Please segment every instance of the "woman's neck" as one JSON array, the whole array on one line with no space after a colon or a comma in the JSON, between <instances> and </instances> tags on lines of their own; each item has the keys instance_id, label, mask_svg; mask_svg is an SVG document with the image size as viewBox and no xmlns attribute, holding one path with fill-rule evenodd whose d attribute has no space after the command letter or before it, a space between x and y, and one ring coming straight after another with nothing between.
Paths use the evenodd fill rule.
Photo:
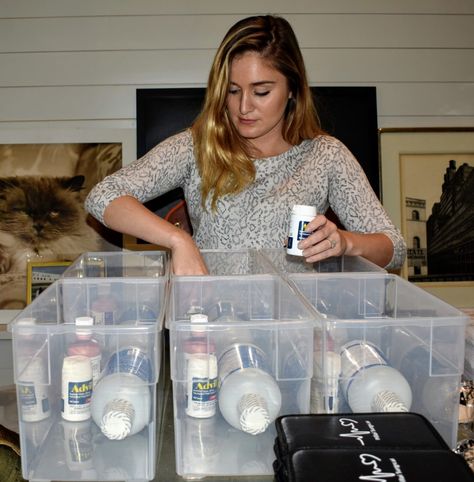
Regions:
<instances>
[{"instance_id":1,"label":"woman's neck","mask_svg":"<svg viewBox=\"0 0 474 482\"><path fill-rule=\"evenodd\" d=\"M277 156L289 150L293 146L282 138L280 142L272 143L262 143L262 145L258 145L259 143L250 142L251 152L252 157L257 158L265 158Z\"/></svg>"}]
</instances>

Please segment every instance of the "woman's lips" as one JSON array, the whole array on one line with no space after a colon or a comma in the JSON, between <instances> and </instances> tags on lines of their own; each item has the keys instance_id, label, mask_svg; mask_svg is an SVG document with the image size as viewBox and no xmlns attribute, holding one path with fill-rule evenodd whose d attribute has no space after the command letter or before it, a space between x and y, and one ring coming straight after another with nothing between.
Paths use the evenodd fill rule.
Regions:
<instances>
[{"instance_id":1,"label":"woman's lips","mask_svg":"<svg viewBox=\"0 0 474 482\"><path fill-rule=\"evenodd\" d=\"M242 124L247 125L251 125L255 123L257 121L254 119L250 119L240 118L239 116L239 122Z\"/></svg>"}]
</instances>

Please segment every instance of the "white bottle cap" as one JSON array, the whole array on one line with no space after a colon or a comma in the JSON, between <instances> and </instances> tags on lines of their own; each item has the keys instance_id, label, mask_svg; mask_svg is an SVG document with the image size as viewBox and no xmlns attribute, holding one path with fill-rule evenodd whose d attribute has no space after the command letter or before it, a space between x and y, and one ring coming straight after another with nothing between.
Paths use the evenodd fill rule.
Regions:
<instances>
[{"instance_id":1,"label":"white bottle cap","mask_svg":"<svg viewBox=\"0 0 474 482\"><path fill-rule=\"evenodd\" d=\"M193 332L204 332L206 331L206 327L201 325L200 327L198 324L204 324L208 323L208 316L204 314L199 313L195 313L190 316L190 320L193 325L196 324L196 326L193 326L192 329Z\"/></svg>"},{"instance_id":2,"label":"white bottle cap","mask_svg":"<svg viewBox=\"0 0 474 482\"><path fill-rule=\"evenodd\" d=\"M316 207L315 206L305 205L294 205L292 209L292 213L298 214L303 216L314 217L317 215Z\"/></svg>"},{"instance_id":3,"label":"white bottle cap","mask_svg":"<svg viewBox=\"0 0 474 482\"><path fill-rule=\"evenodd\" d=\"M115 399L106 404L104 410L104 414L101 421L100 428L103 434L108 438L112 440L122 440L130 434L135 415L135 411L131 403L126 400L120 399Z\"/></svg>"},{"instance_id":4,"label":"white bottle cap","mask_svg":"<svg viewBox=\"0 0 474 482\"><path fill-rule=\"evenodd\" d=\"M81 317L76 317L75 319L75 323L76 327L80 328L80 334L86 335L90 335L92 334L92 330L86 328L91 326L94 324L94 320L92 317L88 316L83 316Z\"/></svg>"},{"instance_id":5,"label":"white bottle cap","mask_svg":"<svg viewBox=\"0 0 474 482\"><path fill-rule=\"evenodd\" d=\"M26 336L27 335L31 335L35 334L34 326L36 323L36 318L32 317L24 317L20 319L16 322L16 323L19 328L19 334L22 335Z\"/></svg>"},{"instance_id":6,"label":"white bottle cap","mask_svg":"<svg viewBox=\"0 0 474 482\"><path fill-rule=\"evenodd\" d=\"M264 399L258 395L254 394L245 394L240 400L238 407L240 414L240 421L241 429L245 432L254 435L260 434L266 430L270 423L270 418L268 412L267 405Z\"/></svg>"},{"instance_id":7,"label":"white bottle cap","mask_svg":"<svg viewBox=\"0 0 474 482\"><path fill-rule=\"evenodd\" d=\"M63 369L62 367L63 376L66 375L70 376L77 381L82 381L90 379L92 376L92 371L90 359L89 357L81 355L66 356L63 361Z\"/></svg>"}]
</instances>

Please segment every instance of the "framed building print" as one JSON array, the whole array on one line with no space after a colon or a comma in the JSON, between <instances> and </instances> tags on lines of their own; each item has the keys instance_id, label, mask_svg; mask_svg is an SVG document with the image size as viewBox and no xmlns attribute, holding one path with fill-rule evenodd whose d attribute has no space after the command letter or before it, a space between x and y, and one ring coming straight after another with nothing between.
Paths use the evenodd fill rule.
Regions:
<instances>
[{"instance_id":1,"label":"framed building print","mask_svg":"<svg viewBox=\"0 0 474 482\"><path fill-rule=\"evenodd\" d=\"M401 230L407 243L408 253L406 262L402 272L403 276L428 291L453 305L461 308L471 306L474 298L474 128L448 128L380 129L380 149L382 180L382 201L390 216Z\"/></svg>"}]
</instances>

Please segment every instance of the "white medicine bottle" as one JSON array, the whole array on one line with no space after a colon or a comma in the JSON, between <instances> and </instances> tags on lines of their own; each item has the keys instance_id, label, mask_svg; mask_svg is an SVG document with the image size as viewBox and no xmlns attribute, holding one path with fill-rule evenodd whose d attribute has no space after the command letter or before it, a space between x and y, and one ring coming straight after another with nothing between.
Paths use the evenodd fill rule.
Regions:
<instances>
[{"instance_id":1,"label":"white medicine bottle","mask_svg":"<svg viewBox=\"0 0 474 482\"><path fill-rule=\"evenodd\" d=\"M66 356L63 361L62 374L62 401L61 414L63 419L74 422L84 421L90 418L91 414L92 378L92 368L90 358L82 355L75 355L73 356Z\"/></svg>"},{"instance_id":2,"label":"white medicine bottle","mask_svg":"<svg viewBox=\"0 0 474 482\"><path fill-rule=\"evenodd\" d=\"M312 232L306 231L307 225L313 220L317 213L315 206L303 205L294 205L291 212L289 231L287 246L287 253L291 255L302 256L302 250L297 247L299 242L309 236Z\"/></svg>"},{"instance_id":3,"label":"white medicine bottle","mask_svg":"<svg viewBox=\"0 0 474 482\"><path fill-rule=\"evenodd\" d=\"M216 412L217 402L217 387L218 383L217 374L217 358L215 354L215 343L209 336L210 332L205 328L209 318L203 314L193 314L190 318L192 325L191 332L191 336L184 344L184 348L186 367L186 400L185 411L188 416L199 418L208 418L214 416Z\"/></svg>"},{"instance_id":4,"label":"white medicine bottle","mask_svg":"<svg viewBox=\"0 0 474 482\"><path fill-rule=\"evenodd\" d=\"M41 346L35 339L35 318L23 318L17 321L18 331L18 346L21 347L18 359L18 381L17 386L21 420L27 422L38 422L49 417L51 413L49 395L48 372L47 361L42 353Z\"/></svg>"}]
</instances>

